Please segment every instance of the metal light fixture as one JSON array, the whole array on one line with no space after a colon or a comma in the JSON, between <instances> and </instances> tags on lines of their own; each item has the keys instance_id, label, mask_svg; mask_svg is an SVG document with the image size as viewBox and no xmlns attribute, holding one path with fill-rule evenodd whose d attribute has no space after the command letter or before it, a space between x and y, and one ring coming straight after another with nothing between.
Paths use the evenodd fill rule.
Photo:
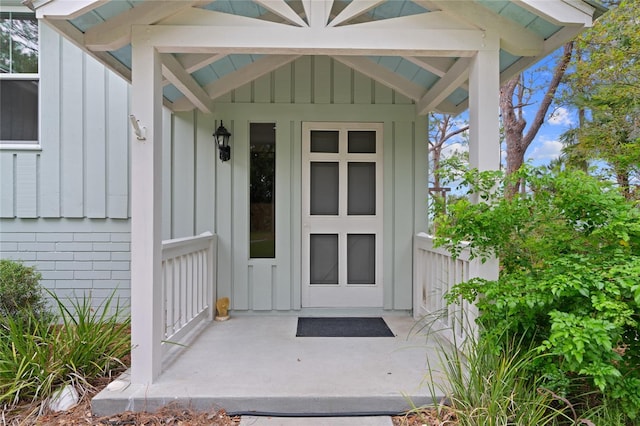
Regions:
<instances>
[{"instance_id":1,"label":"metal light fixture","mask_svg":"<svg viewBox=\"0 0 640 426\"><path fill-rule=\"evenodd\" d=\"M232 134L223 126L222 121L220 125L215 131L213 135L218 146L220 160L224 162L230 160L231 156L230 152L231 148L229 145L229 140Z\"/></svg>"}]
</instances>

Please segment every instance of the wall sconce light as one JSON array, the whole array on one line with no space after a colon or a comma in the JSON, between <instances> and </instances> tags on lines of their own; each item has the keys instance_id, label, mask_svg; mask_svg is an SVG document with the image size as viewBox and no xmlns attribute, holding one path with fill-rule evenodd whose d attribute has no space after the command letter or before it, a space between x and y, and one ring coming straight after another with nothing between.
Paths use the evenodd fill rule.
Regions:
<instances>
[{"instance_id":1,"label":"wall sconce light","mask_svg":"<svg viewBox=\"0 0 640 426\"><path fill-rule=\"evenodd\" d=\"M224 127L221 120L220 126L215 130L213 135L218 146L220 160L224 162L230 160L231 156L230 152L231 148L229 145L229 138L231 137L231 133Z\"/></svg>"}]
</instances>

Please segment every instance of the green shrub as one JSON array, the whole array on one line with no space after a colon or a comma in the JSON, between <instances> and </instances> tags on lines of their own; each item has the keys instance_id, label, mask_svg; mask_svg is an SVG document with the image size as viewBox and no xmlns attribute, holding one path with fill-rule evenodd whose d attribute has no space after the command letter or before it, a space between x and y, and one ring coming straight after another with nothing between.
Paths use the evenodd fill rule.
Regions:
<instances>
[{"instance_id":1,"label":"green shrub","mask_svg":"<svg viewBox=\"0 0 640 426\"><path fill-rule=\"evenodd\" d=\"M4 259L0 259L0 317L3 323L9 318L24 318L27 322L32 313L36 318L41 318L47 314L47 307L39 281L41 277L33 267L26 266L21 263L15 261Z\"/></svg>"},{"instance_id":2,"label":"green shrub","mask_svg":"<svg viewBox=\"0 0 640 426\"><path fill-rule=\"evenodd\" d=\"M451 303L459 296L476 301L481 311L479 321L485 331L482 337L494 343L497 348L504 347L503 331L523 336L544 356L530 365L531 374L545 378L545 385L559 395L577 399L587 393L608 404L618 404L630 419L637 418L640 412L640 214L637 208L608 184L578 171L548 171L526 167L514 178L524 178L531 190L507 200L502 196L505 180L495 179L495 174L467 173L466 180L482 201L474 205L464 199L450 206L448 216L439 218L438 234L440 243L459 253L465 241L469 242L472 255L483 258L496 254L501 258L501 272L497 282L477 279L458 285L449 296Z\"/></svg>"}]
</instances>

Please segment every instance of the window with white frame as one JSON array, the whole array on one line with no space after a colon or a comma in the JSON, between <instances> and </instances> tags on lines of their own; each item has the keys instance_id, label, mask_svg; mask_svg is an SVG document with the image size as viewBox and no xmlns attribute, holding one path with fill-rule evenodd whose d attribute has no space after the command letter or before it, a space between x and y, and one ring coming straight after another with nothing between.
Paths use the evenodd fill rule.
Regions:
<instances>
[{"instance_id":1,"label":"window with white frame","mask_svg":"<svg viewBox=\"0 0 640 426\"><path fill-rule=\"evenodd\" d=\"M38 59L39 45L38 22L33 13L2 11L0 15L0 144L4 145L11 144L25 145L30 144L38 144L38 115L39 81Z\"/></svg>"}]
</instances>

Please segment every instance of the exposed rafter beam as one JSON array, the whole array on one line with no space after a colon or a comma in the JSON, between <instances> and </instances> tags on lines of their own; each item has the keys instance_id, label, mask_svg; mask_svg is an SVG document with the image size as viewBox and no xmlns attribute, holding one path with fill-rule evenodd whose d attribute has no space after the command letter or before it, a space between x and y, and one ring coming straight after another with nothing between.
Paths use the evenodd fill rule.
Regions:
<instances>
[{"instance_id":1,"label":"exposed rafter beam","mask_svg":"<svg viewBox=\"0 0 640 426\"><path fill-rule=\"evenodd\" d=\"M411 29L450 30L477 30L477 26L471 25L453 17L448 13L439 11L405 16L399 17L353 24L348 27L353 28L379 29L390 30L397 30L401 31Z\"/></svg>"},{"instance_id":2,"label":"exposed rafter beam","mask_svg":"<svg viewBox=\"0 0 640 426\"><path fill-rule=\"evenodd\" d=\"M447 101L444 101L436 107L435 111L439 113L447 114L456 115L460 114L466 110L467 110L467 102L456 105Z\"/></svg>"},{"instance_id":3,"label":"exposed rafter beam","mask_svg":"<svg viewBox=\"0 0 640 426\"><path fill-rule=\"evenodd\" d=\"M393 89L399 93L415 101L419 100L425 91L423 87L408 80L388 69L366 58L350 56L334 56L334 59L355 70L379 82L384 85Z\"/></svg>"},{"instance_id":4,"label":"exposed rafter beam","mask_svg":"<svg viewBox=\"0 0 640 426\"><path fill-rule=\"evenodd\" d=\"M352 0L329 24L329 26L336 26L345 23L354 18L361 15L374 8L385 0Z\"/></svg>"},{"instance_id":5,"label":"exposed rafter beam","mask_svg":"<svg viewBox=\"0 0 640 426\"><path fill-rule=\"evenodd\" d=\"M211 100L207 94L202 88L182 66L174 56L170 54L162 54L160 58L162 63L162 73L176 88L182 92L189 101L205 114L213 112L210 106Z\"/></svg>"},{"instance_id":6,"label":"exposed rafter beam","mask_svg":"<svg viewBox=\"0 0 640 426\"><path fill-rule=\"evenodd\" d=\"M130 43L131 39L131 25L150 25L162 20L186 8L190 8L194 5L203 2L190 0L180 0L182 1L162 2L147 2L126 11L100 24L94 26L87 30L85 34L85 45L90 49L96 51L111 51L116 50Z\"/></svg>"},{"instance_id":7,"label":"exposed rafter beam","mask_svg":"<svg viewBox=\"0 0 640 426\"><path fill-rule=\"evenodd\" d=\"M303 7L311 28L320 28L324 27L328 24L329 18L333 3L333 0L302 0Z\"/></svg>"},{"instance_id":8,"label":"exposed rafter beam","mask_svg":"<svg viewBox=\"0 0 640 426\"><path fill-rule=\"evenodd\" d=\"M252 64L244 67L232 73L228 74L213 82L207 85L204 89L209 97L214 100L219 97L225 95L231 91L263 76L298 58L299 56L293 56L274 55L261 58ZM186 110L190 109L190 101L186 98L182 98L174 102L173 108L175 111Z\"/></svg>"},{"instance_id":9,"label":"exposed rafter beam","mask_svg":"<svg viewBox=\"0 0 640 426\"><path fill-rule=\"evenodd\" d=\"M36 10L36 18L59 19L73 19L102 5L106 3L109 0L56 0L54 1L35 1L32 3Z\"/></svg>"},{"instance_id":10,"label":"exposed rafter beam","mask_svg":"<svg viewBox=\"0 0 640 426\"><path fill-rule=\"evenodd\" d=\"M420 57L416 57L406 56L402 58L440 77L444 76L447 72L456 62L456 58L434 57L428 58ZM468 86L465 82L459 86L468 91Z\"/></svg>"},{"instance_id":11,"label":"exposed rafter beam","mask_svg":"<svg viewBox=\"0 0 640 426\"><path fill-rule=\"evenodd\" d=\"M190 74L202 68L223 58L228 55L222 54L176 54L175 56L178 61L183 68ZM164 78L162 83L164 87L170 83L168 79Z\"/></svg>"},{"instance_id":12,"label":"exposed rafter beam","mask_svg":"<svg viewBox=\"0 0 640 426\"><path fill-rule=\"evenodd\" d=\"M293 24L302 27L307 27L308 25L298 14L294 12L288 4L283 0L254 0L254 2L259 4L268 10L284 19Z\"/></svg>"},{"instance_id":13,"label":"exposed rafter beam","mask_svg":"<svg viewBox=\"0 0 640 426\"><path fill-rule=\"evenodd\" d=\"M436 82L420 100L417 106L417 111L420 116L434 110L440 104L464 82L468 79L469 73L469 66L471 62L471 58L460 58L442 78Z\"/></svg>"},{"instance_id":14,"label":"exposed rafter beam","mask_svg":"<svg viewBox=\"0 0 640 426\"><path fill-rule=\"evenodd\" d=\"M206 9L191 7L193 8L187 8L161 21L157 24L178 26L182 25L205 26L242 27L246 32L248 27L259 31L263 31L283 27L290 27L290 25L226 13L219 12Z\"/></svg>"},{"instance_id":15,"label":"exposed rafter beam","mask_svg":"<svg viewBox=\"0 0 640 426\"><path fill-rule=\"evenodd\" d=\"M190 74L198 70L223 58L228 55L222 54L178 54L176 57L184 69Z\"/></svg>"},{"instance_id":16,"label":"exposed rafter beam","mask_svg":"<svg viewBox=\"0 0 640 426\"><path fill-rule=\"evenodd\" d=\"M86 50L83 44L84 38L84 34L69 22L65 20L47 20L47 24L80 48L86 51ZM107 66L111 70L129 82L131 81L131 70L108 53L102 52L86 52Z\"/></svg>"},{"instance_id":17,"label":"exposed rafter beam","mask_svg":"<svg viewBox=\"0 0 640 426\"><path fill-rule=\"evenodd\" d=\"M551 1L545 0L517 0L516 3L533 13L546 19L558 25L576 24L586 26L591 26L595 9L591 6L582 1L570 0Z\"/></svg>"},{"instance_id":18,"label":"exposed rafter beam","mask_svg":"<svg viewBox=\"0 0 640 426\"><path fill-rule=\"evenodd\" d=\"M415 3L430 8L436 8L470 25L486 30L497 31L501 36L501 47L512 54L520 56L534 56L540 54L542 47L543 39L530 30L519 25L513 21L503 17L476 3L467 1L415 0Z\"/></svg>"},{"instance_id":19,"label":"exposed rafter beam","mask_svg":"<svg viewBox=\"0 0 640 426\"><path fill-rule=\"evenodd\" d=\"M521 72L539 60L544 56L554 51L562 46L563 44L572 39L582 31L582 27L572 26L564 28L545 41L544 46L544 54L538 57L524 57L519 60L501 72L500 80L501 84L505 82L517 74Z\"/></svg>"},{"instance_id":20,"label":"exposed rafter beam","mask_svg":"<svg viewBox=\"0 0 640 426\"><path fill-rule=\"evenodd\" d=\"M429 58L421 57L405 56L402 58L426 70L427 71L440 77L443 76L456 61L456 58L444 57L433 57Z\"/></svg>"},{"instance_id":21,"label":"exposed rafter beam","mask_svg":"<svg viewBox=\"0 0 640 426\"><path fill-rule=\"evenodd\" d=\"M441 56L443 52L451 56L455 52L473 52L480 50L493 50L499 48L499 39L495 33L476 30L453 29L453 30L399 28L394 31L387 29L353 25L318 29L314 28L302 28L276 24L273 30L258 33L239 27L185 25L181 26L165 25L133 26L134 37L144 37L161 52L172 53L240 53L275 54L380 55Z\"/></svg>"}]
</instances>

